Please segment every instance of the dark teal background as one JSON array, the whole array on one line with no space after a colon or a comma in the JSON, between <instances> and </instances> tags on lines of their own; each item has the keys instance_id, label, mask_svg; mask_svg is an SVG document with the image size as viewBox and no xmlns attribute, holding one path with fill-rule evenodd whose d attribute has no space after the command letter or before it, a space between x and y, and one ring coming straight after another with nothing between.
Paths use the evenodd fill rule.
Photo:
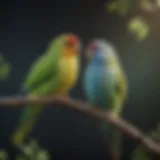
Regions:
<instances>
[{"instance_id":1,"label":"dark teal background","mask_svg":"<svg viewBox=\"0 0 160 160\"><path fill-rule=\"evenodd\" d=\"M148 131L154 127L159 119L160 107L160 95L159 91L160 85L160 74L159 70L160 64L160 40L159 23L156 17L158 13L149 15L145 15L151 26L151 33L145 41L139 43L127 30L127 21L130 17L122 18L114 15L110 15L105 12L104 1L100 0L94 1L62 1L40 1L36 0L30 1L18 1L5 1L0 3L0 52L2 52L6 59L10 61L13 66L11 75L6 82L0 82L0 95L13 95L18 93L20 89L20 84L23 80L23 77L29 68L30 64L44 51L51 38L62 32L72 32L80 36L85 46L91 38L98 37L105 38L114 43L121 57L126 72L128 76L130 93L128 101L125 106L124 113L124 117L130 122L145 131ZM96 124L96 120L81 113L61 108L46 108L33 131L32 135L37 138L42 146L49 149L55 159L67 159L74 155L80 155L84 158L88 156L97 159L104 159L106 155L106 146L103 135ZM9 138L18 120L21 109L16 109L0 108L0 148L9 148L10 144ZM124 135L124 159L128 159L132 150L135 145L134 141ZM81 78L72 92L73 98L84 99L85 97L82 89ZM86 63L82 52L82 73Z\"/></svg>"}]
</instances>

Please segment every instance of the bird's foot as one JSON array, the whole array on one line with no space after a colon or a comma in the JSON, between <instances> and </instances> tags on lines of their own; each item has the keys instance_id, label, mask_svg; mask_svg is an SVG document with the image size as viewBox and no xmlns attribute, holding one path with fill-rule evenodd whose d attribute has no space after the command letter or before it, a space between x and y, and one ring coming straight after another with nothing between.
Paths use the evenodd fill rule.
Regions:
<instances>
[{"instance_id":1,"label":"bird's foot","mask_svg":"<svg viewBox=\"0 0 160 160\"><path fill-rule=\"evenodd\" d=\"M112 111L110 110L105 113L112 118L118 118L118 116Z\"/></svg>"}]
</instances>

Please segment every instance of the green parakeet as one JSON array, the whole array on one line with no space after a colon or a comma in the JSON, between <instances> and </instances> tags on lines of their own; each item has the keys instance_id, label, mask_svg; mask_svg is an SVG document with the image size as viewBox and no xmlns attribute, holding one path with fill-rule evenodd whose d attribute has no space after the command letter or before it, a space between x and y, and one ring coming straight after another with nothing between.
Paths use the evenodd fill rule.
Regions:
<instances>
[{"instance_id":1,"label":"green parakeet","mask_svg":"<svg viewBox=\"0 0 160 160\"><path fill-rule=\"evenodd\" d=\"M45 53L36 60L31 67L31 68L27 75L22 87L24 89L27 91L28 96L36 96L59 95L66 95L70 89L74 86L78 77L79 69L79 64L80 40L76 35L72 34L61 34L54 39L50 44L47 49ZM31 131L39 115L43 108L43 105L39 105L35 106L31 105L27 105L25 110L21 117L20 122L12 137L12 143L18 147L22 146L25 138Z\"/></svg>"}]
</instances>

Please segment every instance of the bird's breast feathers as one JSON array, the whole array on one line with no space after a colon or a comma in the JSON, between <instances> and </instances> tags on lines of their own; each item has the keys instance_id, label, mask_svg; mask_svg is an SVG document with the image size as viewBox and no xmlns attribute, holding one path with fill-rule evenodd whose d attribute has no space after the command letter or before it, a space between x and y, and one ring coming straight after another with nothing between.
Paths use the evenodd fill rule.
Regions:
<instances>
[{"instance_id":1,"label":"bird's breast feathers","mask_svg":"<svg viewBox=\"0 0 160 160\"><path fill-rule=\"evenodd\" d=\"M60 60L59 64L59 68L60 78L61 76L59 85L58 89L58 92L63 93L63 92L65 93L73 87L76 82L78 76L79 66L78 60L77 57L73 56L74 57L64 57Z\"/></svg>"}]
</instances>

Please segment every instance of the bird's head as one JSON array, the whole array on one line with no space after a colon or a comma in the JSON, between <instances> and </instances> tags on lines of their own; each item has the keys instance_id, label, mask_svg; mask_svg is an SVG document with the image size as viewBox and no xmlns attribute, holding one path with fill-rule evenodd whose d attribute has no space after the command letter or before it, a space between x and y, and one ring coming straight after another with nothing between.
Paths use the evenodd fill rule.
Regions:
<instances>
[{"instance_id":1,"label":"bird's head","mask_svg":"<svg viewBox=\"0 0 160 160\"><path fill-rule=\"evenodd\" d=\"M76 35L72 34L61 34L57 40L58 40L59 44L59 46L61 49L62 56L70 57L75 56L79 56L81 49L81 44L80 40Z\"/></svg>"},{"instance_id":2,"label":"bird's head","mask_svg":"<svg viewBox=\"0 0 160 160\"><path fill-rule=\"evenodd\" d=\"M79 56L81 49L81 43L79 38L75 35L71 33L65 33L58 35L50 42L46 52L48 52L50 54L58 55L68 57Z\"/></svg>"},{"instance_id":3,"label":"bird's head","mask_svg":"<svg viewBox=\"0 0 160 160\"><path fill-rule=\"evenodd\" d=\"M95 39L93 40L88 44L86 54L88 60L93 60L93 59L97 61L103 62L107 64L111 64L115 63L115 62L117 58L116 52L113 46L108 42L102 39Z\"/></svg>"}]
</instances>

